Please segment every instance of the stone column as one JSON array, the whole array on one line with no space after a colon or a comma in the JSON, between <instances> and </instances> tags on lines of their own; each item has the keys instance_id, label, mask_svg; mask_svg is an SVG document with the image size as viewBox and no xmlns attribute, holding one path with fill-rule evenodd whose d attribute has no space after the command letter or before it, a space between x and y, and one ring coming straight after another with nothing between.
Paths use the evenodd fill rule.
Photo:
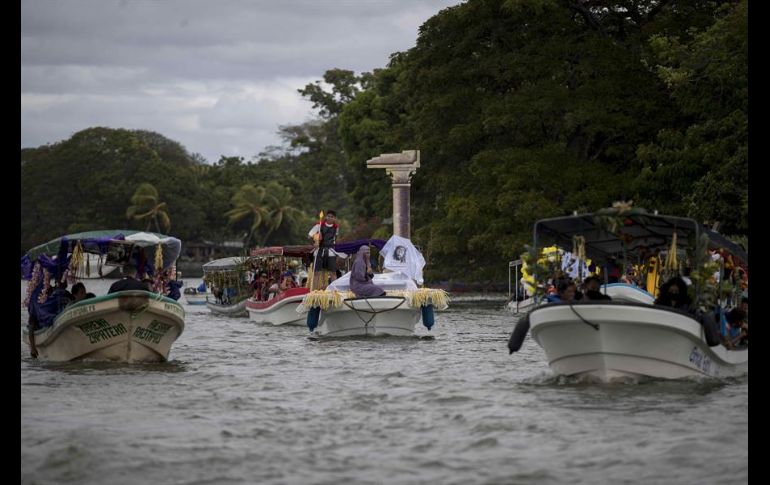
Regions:
<instances>
[{"instance_id":1,"label":"stone column","mask_svg":"<svg viewBox=\"0 0 770 485\"><path fill-rule=\"evenodd\" d=\"M410 179L420 165L420 150L408 150L401 153L383 154L367 161L367 168L384 168L387 174L392 177L393 199L393 234L410 239Z\"/></svg>"}]
</instances>

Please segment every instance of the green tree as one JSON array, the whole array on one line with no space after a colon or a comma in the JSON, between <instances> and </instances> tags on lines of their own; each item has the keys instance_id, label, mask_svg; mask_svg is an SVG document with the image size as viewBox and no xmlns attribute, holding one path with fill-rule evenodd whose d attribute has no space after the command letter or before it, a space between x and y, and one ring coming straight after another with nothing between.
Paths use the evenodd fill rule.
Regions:
<instances>
[{"instance_id":1,"label":"green tree","mask_svg":"<svg viewBox=\"0 0 770 485\"><path fill-rule=\"evenodd\" d=\"M270 204L274 202L271 195L267 194L265 188L261 186L255 186L251 184L245 184L234 194L231 200L233 208L225 213L231 224L235 224L244 221L250 222L249 230L244 240L244 245L247 249L255 232L263 226L271 227L273 224L270 218Z\"/></svg>"},{"instance_id":2,"label":"green tree","mask_svg":"<svg viewBox=\"0 0 770 485\"><path fill-rule=\"evenodd\" d=\"M576 1L488 1L469 2L443 10L421 26L416 47L392 56L388 68L375 72L366 89L342 109L340 132L352 166L365 156L411 148L421 149L421 167L412 180L414 240L425 250L429 276L444 278L464 274L473 280L505 276L503 261L514 258L531 238L531 226L536 218L601 208L629 193L628 182L638 171L635 154L638 145L650 139L673 115L666 102L665 85L640 61L638 35L621 35L605 24L615 17L598 15L603 9L575 12ZM363 211L382 211L356 214L362 217L389 215L386 177L376 181L359 164L349 188ZM652 20L640 18L638 32ZM367 200L363 193L379 194Z\"/></svg>"},{"instance_id":3,"label":"green tree","mask_svg":"<svg viewBox=\"0 0 770 485\"><path fill-rule=\"evenodd\" d=\"M672 103L678 110L676 121L660 130L654 140L639 147L638 156L644 166L636 182L637 199L646 206L668 212L686 214L704 222L720 221L727 234L745 234L748 228L748 5L746 0L739 2L726 2L712 11L716 19L707 29L689 29L685 33L653 35L650 39L650 63L666 86Z\"/></svg>"},{"instance_id":4,"label":"green tree","mask_svg":"<svg viewBox=\"0 0 770 485\"><path fill-rule=\"evenodd\" d=\"M266 245L269 237L274 232L288 226L290 227L309 220L305 213L292 205L293 197L290 189L274 181L270 181L265 187L268 203L269 210L268 219L271 223L268 227L268 229L262 240L262 246Z\"/></svg>"},{"instance_id":5,"label":"green tree","mask_svg":"<svg viewBox=\"0 0 770 485\"><path fill-rule=\"evenodd\" d=\"M142 222L146 220L146 225L145 230L149 230L153 222L154 222L157 233L161 232L160 227L161 223L165 232L169 232L171 225L170 219L166 202L160 202L157 189L152 185L148 183L142 183L137 189L131 199L132 205L127 208L126 213L126 218Z\"/></svg>"}]
</instances>

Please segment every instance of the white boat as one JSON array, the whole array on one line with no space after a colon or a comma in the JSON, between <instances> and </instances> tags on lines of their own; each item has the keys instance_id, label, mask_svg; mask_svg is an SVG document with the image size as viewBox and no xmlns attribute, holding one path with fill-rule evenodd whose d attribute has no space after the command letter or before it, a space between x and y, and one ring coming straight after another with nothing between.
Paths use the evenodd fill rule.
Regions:
<instances>
[{"instance_id":1,"label":"white boat","mask_svg":"<svg viewBox=\"0 0 770 485\"><path fill-rule=\"evenodd\" d=\"M527 329L543 349L551 369L558 375L586 377L604 382L627 378L649 377L671 379L695 376L723 377L740 375L748 371L748 349L729 350L722 345L717 325L710 312L699 313L700 317L669 307L651 304L652 295L631 285L611 284L604 289L613 301L582 301L553 303L537 307L518 323L509 343L510 352L518 351ZM748 263L748 255L741 248L721 237L715 237L691 219L649 214L639 209L614 209L591 214L541 220L535 224L535 248L555 243L570 247L575 236L584 238L585 254L595 261L623 254L633 257L635 248L644 247L645 251L671 246L674 232L681 241L694 240L701 243L690 255L694 260L707 261L706 247L727 249L742 262ZM622 242L606 223L608 215L621 219ZM695 305L704 305L701 292L696 294Z\"/></svg>"},{"instance_id":2,"label":"white boat","mask_svg":"<svg viewBox=\"0 0 770 485\"><path fill-rule=\"evenodd\" d=\"M184 296L186 303L190 305L205 305L208 298L214 298L210 292L205 292L203 293L185 293Z\"/></svg>"},{"instance_id":3,"label":"white boat","mask_svg":"<svg viewBox=\"0 0 770 485\"><path fill-rule=\"evenodd\" d=\"M707 344L703 325L690 315L668 308L637 303L609 302L596 303L550 304L536 309L529 314L531 335L543 349L550 367L556 374L580 377L586 376L603 382L624 378L637 378L643 376L672 379L694 376L726 377L745 374L748 364L748 350L728 350L721 344L711 347Z\"/></svg>"},{"instance_id":4,"label":"white boat","mask_svg":"<svg viewBox=\"0 0 770 485\"><path fill-rule=\"evenodd\" d=\"M208 291L199 291L199 289L195 287L188 287L184 289L183 293L186 303L190 305L205 305L208 297L213 297L212 293ZM205 288L205 285L201 285L199 286Z\"/></svg>"},{"instance_id":5,"label":"white boat","mask_svg":"<svg viewBox=\"0 0 770 485\"><path fill-rule=\"evenodd\" d=\"M298 313L296 310L310 290L305 287L292 288L277 294L275 297L266 301L257 301L253 298L249 298L246 302L246 308L248 312L250 320L257 323L270 324L277 326L281 325L302 326L306 325L306 317Z\"/></svg>"},{"instance_id":6,"label":"white boat","mask_svg":"<svg viewBox=\"0 0 770 485\"><path fill-rule=\"evenodd\" d=\"M35 345L40 359L59 362L86 359L128 362L154 362L167 360L172 345L184 330L185 311L178 302L154 293L139 291L122 291L82 301L68 306L54 321L52 326L34 332ZM23 339L29 343L29 328L23 327Z\"/></svg>"},{"instance_id":7,"label":"white boat","mask_svg":"<svg viewBox=\"0 0 770 485\"><path fill-rule=\"evenodd\" d=\"M520 301L516 301L512 300L507 302L506 309L512 312L515 314L520 314L528 312L537 306L535 297L529 297L525 299Z\"/></svg>"},{"instance_id":8,"label":"white boat","mask_svg":"<svg viewBox=\"0 0 770 485\"><path fill-rule=\"evenodd\" d=\"M207 301L205 303L208 309L213 313L221 316L234 317L245 317L249 315L246 309L246 299L245 299L233 304L225 304L217 302L213 297L209 296Z\"/></svg>"},{"instance_id":9,"label":"white boat","mask_svg":"<svg viewBox=\"0 0 770 485\"><path fill-rule=\"evenodd\" d=\"M641 288L629 284L621 283L609 283L611 284L602 285L600 291L610 297L614 301L619 302L640 303L649 305L653 304L655 298L647 291Z\"/></svg>"},{"instance_id":10,"label":"white boat","mask_svg":"<svg viewBox=\"0 0 770 485\"><path fill-rule=\"evenodd\" d=\"M414 336L415 326L422 320L424 326L430 331L434 323L434 309L441 310L447 308L448 298L444 290L425 288L418 288L411 276L399 271L389 273L374 274L372 282L386 292L385 296L366 298L356 298L350 290L350 272L337 279L323 291L314 291L307 294L297 311L308 313L307 324L313 335L320 337L383 336Z\"/></svg>"},{"instance_id":11,"label":"white boat","mask_svg":"<svg viewBox=\"0 0 770 485\"><path fill-rule=\"evenodd\" d=\"M29 282L26 302L30 317L28 325L22 329L22 338L30 347L31 354L43 360L60 361L87 359L129 362L154 362L167 360L172 345L183 331L185 314L181 305L174 300L153 292L137 290L120 291L97 297L87 298L75 303L69 303L71 296L61 289L56 289L49 295L46 282L62 281L67 273L71 278L77 276L79 266L88 254L113 265L133 264L145 275L152 276L153 270L148 261L160 264L155 277L169 277L173 272L174 264L181 251L181 243L178 239L160 234L121 230L87 232L63 236L30 250L22 259L22 273Z\"/></svg>"}]
</instances>

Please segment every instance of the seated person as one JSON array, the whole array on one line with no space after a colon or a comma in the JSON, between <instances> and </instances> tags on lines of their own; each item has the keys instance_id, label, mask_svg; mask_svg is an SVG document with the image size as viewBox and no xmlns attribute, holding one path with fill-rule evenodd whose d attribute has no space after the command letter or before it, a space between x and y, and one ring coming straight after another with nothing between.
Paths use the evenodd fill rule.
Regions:
<instances>
[{"instance_id":1,"label":"seated person","mask_svg":"<svg viewBox=\"0 0 770 485\"><path fill-rule=\"evenodd\" d=\"M585 299L590 300L610 300L612 298L605 294L601 293L600 288L601 286L599 278L595 276L590 276L584 280Z\"/></svg>"},{"instance_id":2,"label":"seated person","mask_svg":"<svg viewBox=\"0 0 770 485\"><path fill-rule=\"evenodd\" d=\"M687 286L685 282L681 277L675 276L670 279L661 286L658 297L654 302L655 305L668 306L685 311L689 311L691 302L690 298L687 292Z\"/></svg>"},{"instance_id":3,"label":"seated person","mask_svg":"<svg viewBox=\"0 0 770 485\"><path fill-rule=\"evenodd\" d=\"M259 301L265 300L266 296L266 290L268 287L268 280L266 272L261 272L256 276L251 285L251 287L254 291L254 298Z\"/></svg>"},{"instance_id":4,"label":"seated person","mask_svg":"<svg viewBox=\"0 0 770 485\"><path fill-rule=\"evenodd\" d=\"M740 308L735 308L726 314L727 326L727 333L723 337L724 343L726 348L731 349L742 347L746 347L748 344L748 325L745 321L746 315Z\"/></svg>"},{"instance_id":5,"label":"seated person","mask_svg":"<svg viewBox=\"0 0 770 485\"><path fill-rule=\"evenodd\" d=\"M66 280L61 280L63 281L58 282L55 289L53 291L52 295L59 295L62 301L65 305L74 300L74 296L71 292L67 290L67 284Z\"/></svg>"},{"instance_id":6,"label":"seated person","mask_svg":"<svg viewBox=\"0 0 770 485\"><path fill-rule=\"evenodd\" d=\"M87 294L85 286L82 282L76 282L72 287L72 294L73 298L72 303L78 302L87 298Z\"/></svg>"},{"instance_id":7,"label":"seated person","mask_svg":"<svg viewBox=\"0 0 770 485\"><path fill-rule=\"evenodd\" d=\"M549 303L562 302L571 302L576 300L576 286L574 282L564 279L557 282L557 294L548 295L547 300Z\"/></svg>"},{"instance_id":8,"label":"seated person","mask_svg":"<svg viewBox=\"0 0 770 485\"><path fill-rule=\"evenodd\" d=\"M228 305L232 303L232 298L236 295L236 291L235 288L229 287L228 287L224 289L222 297L222 303Z\"/></svg>"},{"instance_id":9,"label":"seated person","mask_svg":"<svg viewBox=\"0 0 770 485\"><path fill-rule=\"evenodd\" d=\"M126 265L123 269L123 273L124 277L111 285L107 294L121 291L136 290L149 291L146 285L138 280L136 276L137 271L135 266L131 265Z\"/></svg>"},{"instance_id":10,"label":"seated person","mask_svg":"<svg viewBox=\"0 0 770 485\"><path fill-rule=\"evenodd\" d=\"M168 292L167 296L172 299L177 300L181 297L180 289L183 284L183 281L177 280L170 280L168 283Z\"/></svg>"},{"instance_id":11,"label":"seated person","mask_svg":"<svg viewBox=\"0 0 770 485\"><path fill-rule=\"evenodd\" d=\"M72 302L73 298L72 294L65 289L67 285L65 281L57 283L55 288L48 295L42 304L37 302L37 299L31 300L29 309L31 318L32 316L37 329L44 328L52 325L55 319L64 309L68 305Z\"/></svg>"},{"instance_id":12,"label":"seated person","mask_svg":"<svg viewBox=\"0 0 770 485\"><path fill-rule=\"evenodd\" d=\"M382 296L386 293L383 289L372 282L373 274L371 267L370 248L367 246L361 246L356 254L356 258L352 266L350 278L350 290L355 294L356 298L365 298Z\"/></svg>"},{"instance_id":13,"label":"seated person","mask_svg":"<svg viewBox=\"0 0 770 485\"><path fill-rule=\"evenodd\" d=\"M273 282L268 288L267 294L267 298L268 300L273 298L281 291L278 283Z\"/></svg>"},{"instance_id":14,"label":"seated person","mask_svg":"<svg viewBox=\"0 0 770 485\"><path fill-rule=\"evenodd\" d=\"M293 277L293 275L289 270L283 273L281 281L279 287L281 291L285 291L289 289L298 287Z\"/></svg>"},{"instance_id":15,"label":"seated person","mask_svg":"<svg viewBox=\"0 0 770 485\"><path fill-rule=\"evenodd\" d=\"M206 291L206 286L205 282L203 282L195 289L200 293L205 293Z\"/></svg>"},{"instance_id":16,"label":"seated person","mask_svg":"<svg viewBox=\"0 0 770 485\"><path fill-rule=\"evenodd\" d=\"M222 304L223 302L224 293L223 289L216 286L212 286L212 293L216 299L216 303Z\"/></svg>"}]
</instances>

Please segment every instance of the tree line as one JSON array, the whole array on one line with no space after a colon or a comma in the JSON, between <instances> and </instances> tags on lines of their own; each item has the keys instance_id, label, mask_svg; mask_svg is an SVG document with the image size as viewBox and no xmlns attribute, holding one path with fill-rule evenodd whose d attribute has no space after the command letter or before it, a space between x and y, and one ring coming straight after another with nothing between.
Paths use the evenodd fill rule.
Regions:
<instances>
[{"instance_id":1,"label":"tree line","mask_svg":"<svg viewBox=\"0 0 770 485\"><path fill-rule=\"evenodd\" d=\"M387 66L361 75L341 68L329 69L321 79L298 90L317 109L317 120L279 128L283 143L249 159L224 156L212 164L159 133L90 127L59 143L22 151L22 251L67 232L113 227L159 228L168 216L171 233L185 241L242 238L248 246L302 243L320 209L336 208L346 237L389 237L392 205L390 183L383 171L365 169L365 161L380 154L419 148L422 165L412 180L412 238L427 257L427 278L501 282L507 275L506 261L518 258L531 238L532 224L539 218L598 210L617 200L633 200L636 206L719 225L720 233L744 237L748 230L748 1L473 0L440 11L421 26L415 47L392 55Z\"/></svg>"}]
</instances>

